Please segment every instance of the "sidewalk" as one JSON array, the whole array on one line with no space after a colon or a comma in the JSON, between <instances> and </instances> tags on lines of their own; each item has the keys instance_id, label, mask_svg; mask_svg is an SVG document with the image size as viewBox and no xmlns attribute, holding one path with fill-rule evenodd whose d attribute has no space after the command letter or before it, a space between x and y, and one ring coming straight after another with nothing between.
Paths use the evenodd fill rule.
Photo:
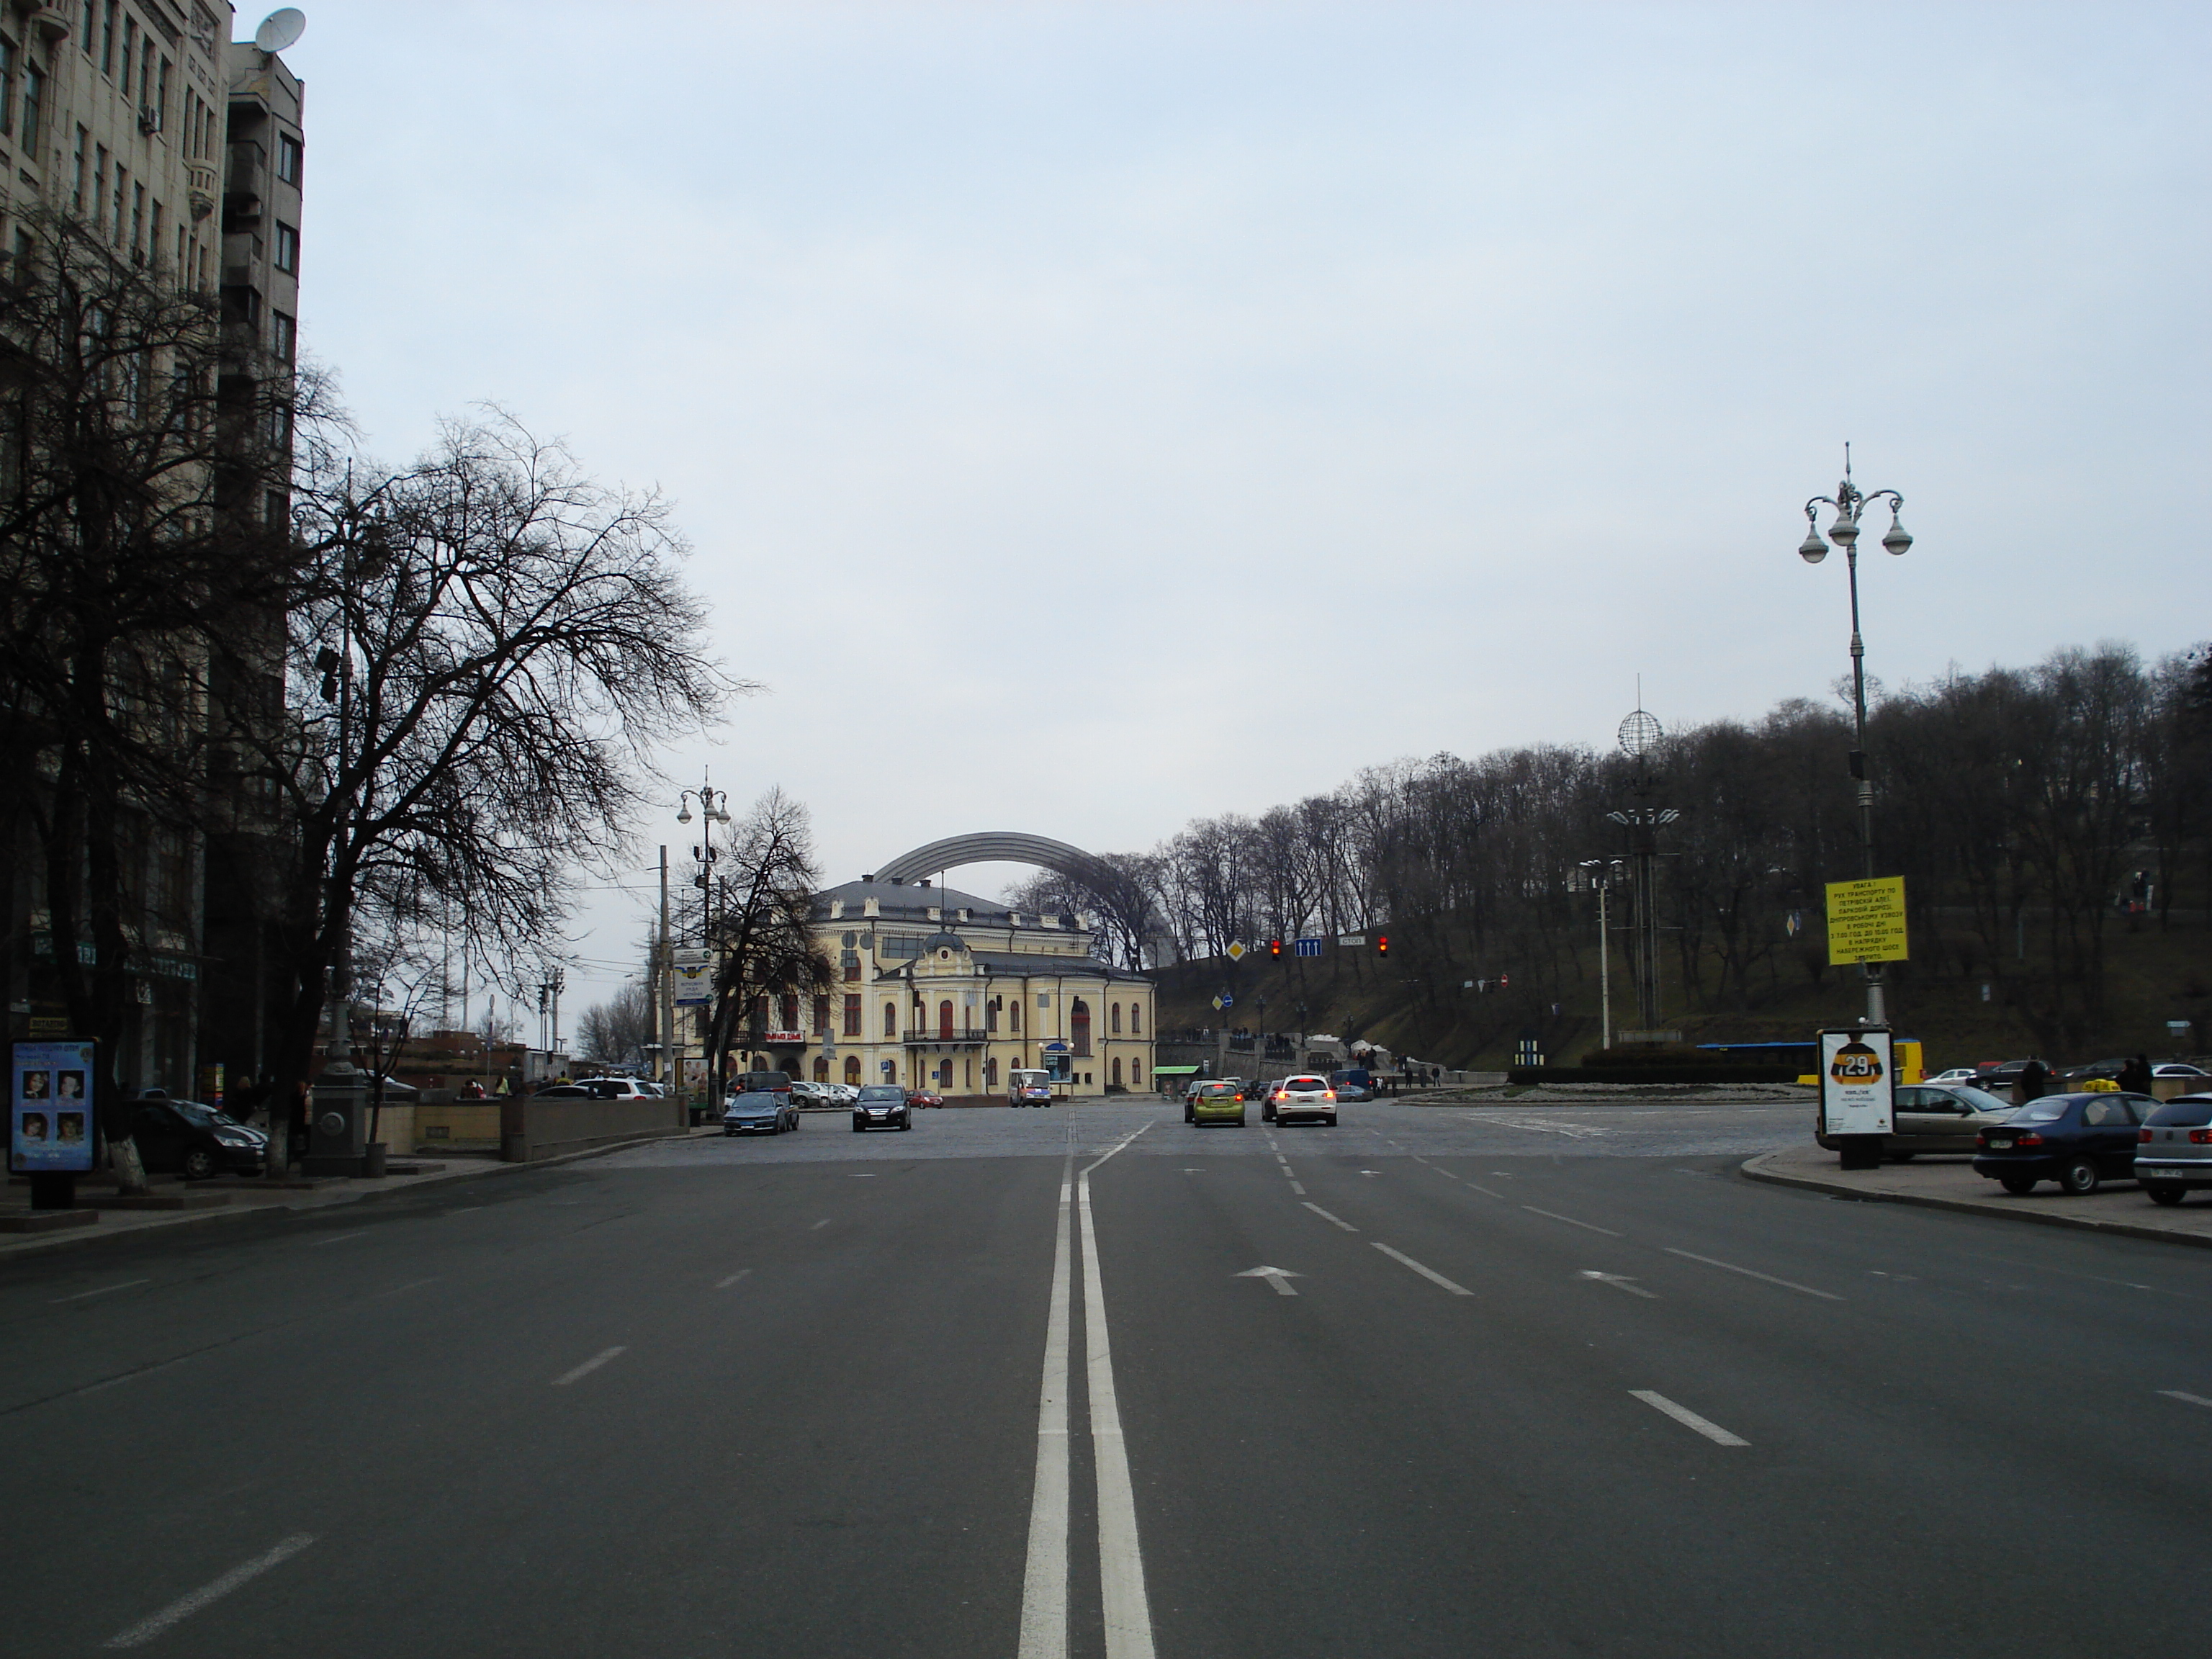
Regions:
<instances>
[{"instance_id":1,"label":"sidewalk","mask_svg":"<svg viewBox=\"0 0 2212 1659\"><path fill-rule=\"evenodd\" d=\"M27 1182L10 1178L0 1194L0 1261L167 1229L216 1225L272 1212L315 1211L416 1192L425 1188L549 1168L623 1150L641 1141L626 1140L532 1163L508 1164L491 1154L446 1153L434 1159L398 1158L385 1178L292 1176L282 1182L242 1177L187 1182L173 1176L153 1176L151 1198L126 1199L115 1196L112 1176L85 1177L78 1182L76 1207L68 1211L32 1212ZM720 1134L717 1125L689 1130L687 1137L647 1137L655 1139ZM17 1230L26 1224L53 1229L25 1233Z\"/></svg>"},{"instance_id":2,"label":"sidewalk","mask_svg":"<svg viewBox=\"0 0 2212 1659\"><path fill-rule=\"evenodd\" d=\"M2178 1207L2157 1206L2130 1180L2114 1182L2086 1197L2066 1196L2047 1183L2021 1197L2005 1193L1996 1182L1974 1174L1966 1158L1919 1158L1867 1171L1844 1171L1836 1153L1806 1145L1756 1156L1740 1166L1747 1177L1863 1200L1905 1203L2202 1246L2212 1246L2212 1202L2195 1194Z\"/></svg>"}]
</instances>

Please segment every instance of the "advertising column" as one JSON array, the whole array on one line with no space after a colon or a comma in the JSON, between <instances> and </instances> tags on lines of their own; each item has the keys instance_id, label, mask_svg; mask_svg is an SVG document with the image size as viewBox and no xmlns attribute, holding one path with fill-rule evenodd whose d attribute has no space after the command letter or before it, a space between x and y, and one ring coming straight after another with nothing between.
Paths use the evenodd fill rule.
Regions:
<instances>
[{"instance_id":1,"label":"advertising column","mask_svg":"<svg viewBox=\"0 0 2212 1659\"><path fill-rule=\"evenodd\" d=\"M90 1042L15 1042L10 1057L9 1123L9 1171L28 1176L33 1209L73 1208L75 1179L94 1170L96 1152L94 1094L98 1076L96 1044Z\"/></svg>"},{"instance_id":2,"label":"advertising column","mask_svg":"<svg viewBox=\"0 0 2212 1659\"><path fill-rule=\"evenodd\" d=\"M1841 1164L1845 1169L1869 1169L1880 1166L1882 1138L1893 1131L1894 1076L1891 1030L1881 1026L1824 1030L1820 1033L1821 1126L1823 1134L1840 1141Z\"/></svg>"}]
</instances>

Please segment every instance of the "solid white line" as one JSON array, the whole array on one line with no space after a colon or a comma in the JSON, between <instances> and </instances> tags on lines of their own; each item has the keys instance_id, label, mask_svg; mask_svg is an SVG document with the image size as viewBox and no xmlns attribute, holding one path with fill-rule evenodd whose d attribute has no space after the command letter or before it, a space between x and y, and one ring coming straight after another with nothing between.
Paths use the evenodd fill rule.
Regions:
<instances>
[{"instance_id":1,"label":"solid white line","mask_svg":"<svg viewBox=\"0 0 2212 1659\"><path fill-rule=\"evenodd\" d=\"M717 1282L714 1288L718 1291L726 1289L736 1284L745 1278L753 1271L750 1267L741 1269Z\"/></svg>"},{"instance_id":2,"label":"solid white line","mask_svg":"<svg viewBox=\"0 0 2212 1659\"><path fill-rule=\"evenodd\" d=\"M1467 1185L1472 1189L1498 1200L1507 1201L1504 1195L1470 1180L1464 1180L1463 1184Z\"/></svg>"},{"instance_id":3,"label":"solid white line","mask_svg":"<svg viewBox=\"0 0 2212 1659\"><path fill-rule=\"evenodd\" d=\"M1665 1247L1667 1253L1820 1298L1836 1301L1844 1300L1840 1296L1714 1259L1670 1247Z\"/></svg>"},{"instance_id":4,"label":"solid white line","mask_svg":"<svg viewBox=\"0 0 2212 1659\"><path fill-rule=\"evenodd\" d=\"M576 1367L553 1380L552 1386L563 1386L570 1384L601 1367L627 1350L624 1346L617 1346L605 1350Z\"/></svg>"},{"instance_id":5,"label":"solid white line","mask_svg":"<svg viewBox=\"0 0 2212 1659\"><path fill-rule=\"evenodd\" d=\"M289 1536L264 1554L234 1569L211 1583L109 1639L104 1645L108 1650L127 1649L144 1644L178 1623L310 1547L315 1540L312 1535L302 1534Z\"/></svg>"},{"instance_id":6,"label":"solid white line","mask_svg":"<svg viewBox=\"0 0 2212 1659\"><path fill-rule=\"evenodd\" d=\"M2187 1403L2206 1407L2212 1407L2212 1400L2186 1392L2169 1389L2158 1391L2163 1395Z\"/></svg>"},{"instance_id":7,"label":"solid white line","mask_svg":"<svg viewBox=\"0 0 2212 1659\"><path fill-rule=\"evenodd\" d=\"M1522 1204L1523 1209L1534 1213L1614 1237L1624 1237L1620 1233L1559 1214Z\"/></svg>"},{"instance_id":8,"label":"solid white line","mask_svg":"<svg viewBox=\"0 0 2212 1659\"><path fill-rule=\"evenodd\" d=\"M1079 1173L1081 1177L1087 1180L1089 1174L1115 1155L1152 1127L1156 1121L1150 1121L1115 1145L1112 1148L1083 1169Z\"/></svg>"},{"instance_id":9,"label":"solid white line","mask_svg":"<svg viewBox=\"0 0 2212 1659\"><path fill-rule=\"evenodd\" d=\"M1064 1164L1056 1223L1054 1266L1040 1395L1036 1464L1019 1632L1018 1659L1065 1659L1068 1626L1070 1444L1068 1439L1071 1189L1068 1172L1073 1162L1072 1154Z\"/></svg>"},{"instance_id":10,"label":"solid white line","mask_svg":"<svg viewBox=\"0 0 2212 1659\"><path fill-rule=\"evenodd\" d=\"M1304 1206L1342 1230L1357 1233L1359 1229L1308 1200Z\"/></svg>"},{"instance_id":11,"label":"solid white line","mask_svg":"<svg viewBox=\"0 0 2212 1659\"><path fill-rule=\"evenodd\" d=\"M1720 1445L1730 1447L1746 1447L1749 1443L1662 1395L1650 1390L1630 1390L1632 1395Z\"/></svg>"},{"instance_id":12,"label":"solid white line","mask_svg":"<svg viewBox=\"0 0 2212 1659\"><path fill-rule=\"evenodd\" d=\"M1371 1241L1375 1248L1453 1294L1464 1297L1474 1295L1472 1291L1382 1243Z\"/></svg>"},{"instance_id":13,"label":"solid white line","mask_svg":"<svg viewBox=\"0 0 2212 1659\"><path fill-rule=\"evenodd\" d=\"M1097 1518L1102 1600L1107 1659L1152 1659L1154 1646L1131 1480L1111 1363L1107 1322L1087 1169L1077 1182L1078 1205L1083 1249L1086 1358Z\"/></svg>"},{"instance_id":14,"label":"solid white line","mask_svg":"<svg viewBox=\"0 0 2212 1659\"><path fill-rule=\"evenodd\" d=\"M143 1279L138 1280L129 1281L51 1299L51 1304L55 1305L101 1296L123 1290L152 1283L150 1279Z\"/></svg>"},{"instance_id":15,"label":"solid white line","mask_svg":"<svg viewBox=\"0 0 2212 1659\"><path fill-rule=\"evenodd\" d=\"M830 1224L830 1218L825 1218L813 1224L810 1230L818 1230Z\"/></svg>"},{"instance_id":16,"label":"solid white line","mask_svg":"<svg viewBox=\"0 0 2212 1659\"><path fill-rule=\"evenodd\" d=\"M365 1236L368 1230L359 1230L353 1231L310 1242L316 1246L327 1245Z\"/></svg>"}]
</instances>

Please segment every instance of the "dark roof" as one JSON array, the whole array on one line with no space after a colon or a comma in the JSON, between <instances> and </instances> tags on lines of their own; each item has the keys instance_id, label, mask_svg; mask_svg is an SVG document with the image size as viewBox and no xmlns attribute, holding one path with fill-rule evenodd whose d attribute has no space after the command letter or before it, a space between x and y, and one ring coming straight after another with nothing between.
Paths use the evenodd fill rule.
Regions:
<instances>
[{"instance_id":1,"label":"dark roof","mask_svg":"<svg viewBox=\"0 0 2212 1659\"><path fill-rule=\"evenodd\" d=\"M992 920L1002 925L1009 912L1004 903L944 886L873 880L854 881L822 890L813 896L812 912L816 921L828 920L830 900L842 900L845 911L841 920L859 922L866 899L876 899L883 919L926 920L928 908L970 910L977 921Z\"/></svg>"},{"instance_id":2,"label":"dark roof","mask_svg":"<svg viewBox=\"0 0 2212 1659\"><path fill-rule=\"evenodd\" d=\"M978 967L994 975L1064 975L1103 978L1113 981L1145 981L1145 975L1115 967L1094 958L997 952L973 952L973 959Z\"/></svg>"}]
</instances>

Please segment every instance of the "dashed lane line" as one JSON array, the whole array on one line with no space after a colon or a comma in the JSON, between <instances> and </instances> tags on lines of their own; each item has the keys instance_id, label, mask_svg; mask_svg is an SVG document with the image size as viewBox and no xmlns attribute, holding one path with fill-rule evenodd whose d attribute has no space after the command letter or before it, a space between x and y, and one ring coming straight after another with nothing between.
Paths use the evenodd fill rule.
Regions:
<instances>
[{"instance_id":1,"label":"dashed lane line","mask_svg":"<svg viewBox=\"0 0 2212 1659\"><path fill-rule=\"evenodd\" d=\"M1651 1390L1629 1390L1632 1395L1719 1445L1726 1447L1747 1447L1748 1442L1663 1395Z\"/></svg>"},{"instance_id":2,"label":"dashed lane line","mask_svg":"<svg viewBox=\"0 0 2212 1659\"><path fill-rule=\"evenodd\" d=\"M1522 1205L1523 1209L1533 1213L1616 1238L1625 1237L1621 1233L1531 1206Z\"/></svg>"},{"instance_id":3,"label":"dashed lane line","mask_svg":"<svg viewBox=\"0 0 2212 1659\"><path fill-rule=\"evenodd\" d=\"M1307 1201L1304 1206L1341 1230L1350 1232L1358 1232L1359 1229L1310 1201Z\"/></svg>"},{"instance_id":4,"label":"dashed lane line","mask_svg":"<svg viewBox=\"0 0 2212 1659\"><path fill-rule=\"evenodd\" d=\"M1666 1253L1820 1298L1839 1302L1845 1299L1839 1295L1799 1284L1733 1264L1671 1247L1666 1247Z\"/></svg>"},{"instance_id":5,"label":"dashed lane line","mask_svg":"<svg viewBox=\"0 0 2212 1659\"><path fill-rule=\"evenodd\" d=\"M311 1244L317 1247L332 1244L366 1236L368 1230L363 1229L312 1241Z\"/></svg>"},{"instance_id":6,"label":"dashed lane line","mask_svg":"<svg viewBox=\"0 0 2212 1659\"><path fill-rule=\"evenodd\" d=\"M1461 1297L1472 1297L1474 1292L1383 1243L1370 1241L1378 1250L1451 1293Z\"/></svg>"},{"instance_id":7,"label":"dashed lane line","mask_svg":"<svg viewBox=\"0 0 2212 1659\"><path fill-rule=\"evenodd\" d=\"M2179 1390L2165 1389L2158 1391L2163 1395L2186 1403L2212 1409L2212 1400L2193 1394Z\"/></svg>"},{"instance_id":8,"label":"dashed lane line","mask_svg":"<svg viewBox=\"0 0 2212 1659\"><path fill-rule=\"evenodd\" d=\"M626 1351L624 1346L616 1346L606 1349L553 1380L552 1386L564 1386L570 1385L606 1364Z\"/></svg>"},{"instance_id":9,"label":"dashed lane line","mask_svg":"<svg viewBox=\"0 0 2212 1659\"><path fill-rule=\"evenodd\" d=\"M125 1650L143 1645L179 1623L310 1547L315 1540L311 1534L299 1534L286 1538L263 1554L240 1565L109 1639L103 1646L109 1650Z\"/></svg>"},{"instance_id":10,"label":"dashed lane line","mask_svg":"<svg viewBox=\"0 0 2212 1659\"><path fill-rule=\"evenodd\" d=\"M717 1291L725 1290L737 1284L750 1275L753 1270L749 1267L737 1271L717 1282L714 1287Z\"/></svg>"},{"instance_id":11,"label":"dashed lane line","mask_svg":"<svg viewBox=\"0 0 2212 1659\"><path fill-rule=\"evenodd\" d=\"M143 1279L100 1287L51 1299L50 1305L57 1305L99 1297L152 1283L151 1279Z\"/></svg>"}]
</instances>

